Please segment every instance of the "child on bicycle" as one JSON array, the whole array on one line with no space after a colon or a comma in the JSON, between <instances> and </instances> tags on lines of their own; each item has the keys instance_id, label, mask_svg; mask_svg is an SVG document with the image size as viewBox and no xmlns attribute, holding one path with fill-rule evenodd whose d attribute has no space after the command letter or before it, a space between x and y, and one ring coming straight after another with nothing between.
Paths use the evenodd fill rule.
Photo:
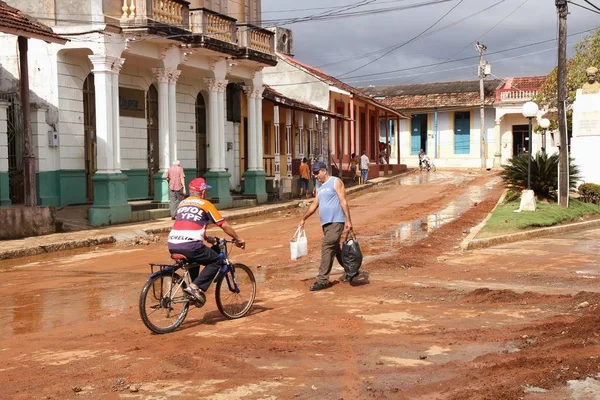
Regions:
<instances>
[{"instance_id":1,"label":"child on bicycle","mask_svg":"<svg viewBox=\"0 0 600 400\"><path fill-rule=\"evenodd\" d=\"M225 233L233 238L237 247L244 248L246 243L225 220L213 204L205 199L207 190L211 188L203 178L196 178L189 183L189 197L183 200L178 206L174 224L168 236L168 248L171 254L180 254L185 256L189 262L200 264L206 266L188 287L183 290L203 306L206 300L205 293L217 274L223 263L219 254L206 245L205 241L210 242L212 238L206 237L206 228L211 222L220 227Z\"/></svg>"}]
</instances>

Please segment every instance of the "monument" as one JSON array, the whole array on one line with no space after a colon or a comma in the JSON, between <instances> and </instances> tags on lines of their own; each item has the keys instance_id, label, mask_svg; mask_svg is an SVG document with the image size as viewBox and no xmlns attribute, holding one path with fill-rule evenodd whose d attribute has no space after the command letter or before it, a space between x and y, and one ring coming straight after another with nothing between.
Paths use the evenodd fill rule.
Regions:
<instances>
[{"instance_id":1,"label":"monument","mask_svg":"<svg viewBox=\"0 0 600 400\"><path fill-rule=\"evenodd\" d=\"M598 69L592 66L586 70L587 78L587 82L583 85L582 89L578 89L576 93L576 99L573 105L573 127L571 143L571 152L570 156L574 159L574 163L579 166L581 173L581 181L578 183L595 183L600 184L600 168L598 168L597 160L600 150L600 83L596 80Z\"/></svg>"}]
</instances>

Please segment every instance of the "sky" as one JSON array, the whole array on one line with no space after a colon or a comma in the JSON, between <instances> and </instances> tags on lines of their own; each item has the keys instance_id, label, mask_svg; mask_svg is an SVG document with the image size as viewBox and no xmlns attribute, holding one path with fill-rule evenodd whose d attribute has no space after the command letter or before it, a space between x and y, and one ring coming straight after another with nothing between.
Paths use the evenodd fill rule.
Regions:
<instances>
[{"instance_id":1,"label":"sky","mask_svg":"<svg viewBox=\"0 0 600 400\"><path fill-rule=\"evenodd\" d=\"M316 67L356 87L375 85L418 83L477 79L478 53L474 44L478 41L488 46L483 58L492 66L492 77L531 76L548 74L557 64L557 14L554 0L302 0L262 0L262 25L269 26L277 25L293 30L295 58ZM596 13L569 3L567 57L573 56L573 46L589 33L576 33L596 29L600 24L600 11ZM572 0L578 4L592 9L591 5L584 0ZM587 0L599 8L600 0ZM339 16L344 13L359 13L352 16Z\"/></svg>"}]
</instances>

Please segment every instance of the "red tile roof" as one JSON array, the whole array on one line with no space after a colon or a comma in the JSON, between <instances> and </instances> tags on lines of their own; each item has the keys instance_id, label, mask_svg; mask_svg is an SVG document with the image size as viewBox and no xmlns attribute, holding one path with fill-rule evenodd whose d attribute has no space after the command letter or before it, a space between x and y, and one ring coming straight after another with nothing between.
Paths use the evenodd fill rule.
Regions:
<instances>
[{"instance_id":1,"label":"red tile roof","mask_svg":"<svg viewBox=\"0 0 600 400\"><path fill-rule=\"evenodd\" d=\"M52 32L51 28L39 22L35 19L23 13L19 10L6 4L4 1L0 1L0 32L21 36L43 40L49 42L63 44L68 40Z\"/></svg>"},{"instance_id":2,"label":"red tile roof","mask_svg":"<svg viewBox=\"0 0 600 400\"><path fill-rule=\"evenodd\" d=\"M339 119L349 119L342 115L331 112L309 104L292 99L278 92L269 86L264 84L265 90L262 96L266 99L273 102L284 106L302 111L310 112L315 114L327 116Z\"/></svg>"},{"instance_id":3,"label":"red tile roof","mask_svg":"<svg viewBox=\"0 0 600 400\"><path fill-rule=\"evenodd\" d=\"M444 93L436 94L410 95L390 96L380 101L383 103L399 111L405 111L429 109L437 108L441 109L471 107L480 106L480 97L479 93L473 92L464 92L462 93ZM494 95L485 94L485 105L492 105L494 101Z\"/></svg>"},{"instance_id":4,"label":"red tile roof","mask_svg":"<svg viewBox=\"0 0 600 400\"><path fill-rule=\"evenodd\" d=\"M282 58L289 63L305 70L319 79L331 85L348 92L370 103L388 110L395 113L400 113L397 111L389 108L383 103L372 98L360 90L349 85L336 78L331 76L320 70L307 64L303 63L292 57L281 53L276 53Z\"/></svg>"},{"instance_id":5,"label":"red tile roof","mask_svg":"<svg viewBox=\"0 0 600 400\"><path fill-rule=\"evenodd\" d=\"M527 89L540 89L546 78L546 76L534 76L532 77L521 77L507 78L505 84L499 89L522 89L520 90Z\"/></svg>"}]
</instances>

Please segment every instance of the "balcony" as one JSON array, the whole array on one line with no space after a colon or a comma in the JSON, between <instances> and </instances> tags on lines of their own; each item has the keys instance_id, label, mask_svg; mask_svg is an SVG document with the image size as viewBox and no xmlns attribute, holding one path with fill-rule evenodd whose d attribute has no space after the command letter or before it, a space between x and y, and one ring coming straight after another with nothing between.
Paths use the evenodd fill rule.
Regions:
<instances>
[{"instance_id":1,"label":"balcony","mask_svg":"<svg viewBox=\"0 0 600 400\"><path fill-rule=\"evenodd\" d=\"M275 33L269 30L265 29L249 24L241 24L237 26L238 32L238 45L241 51L240 57L269 64L270 65L276 65L275 46Z\"/></svg>"},{"instance_id":2,"label":"balcony","mask_svg":"<svg viewBox=\"0 0 600 400\"><path fill-rule=\"evenodd\" d=\"M121 26L124 28L157 28L160 30L167 28L168 31L187 31L189 24L189 3L184 0L123 0L123 4L121 8L122 12L120 19Z\"/></svg>"},{"instance_id":3,"label":"balcony","mask_svg":"<svg viewBox=\"0 0 600 400\"><path fill-rule=\"evenodd\" d=\"M496 102L511 103L524 103L533 99L538 93L538 89L525 89L521 90L511 89L502 89L497 91L496 92Z\"/></svg>"}]
</instances>

